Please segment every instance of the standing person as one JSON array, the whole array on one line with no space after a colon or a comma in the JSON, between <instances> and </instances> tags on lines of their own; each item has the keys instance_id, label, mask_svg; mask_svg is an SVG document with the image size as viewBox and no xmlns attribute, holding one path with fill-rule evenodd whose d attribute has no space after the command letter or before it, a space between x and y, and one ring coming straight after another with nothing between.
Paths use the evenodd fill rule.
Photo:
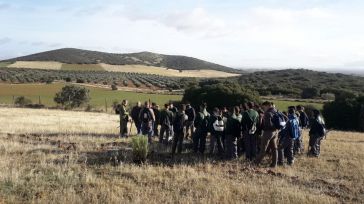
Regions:
<instances>
[{"instance_id":1,"label":"standing person","mask_svg":"<svg viewBox=\"0 0 364 204\"><path fill-rule=\"evenodd\" d=\"M326 129L325 122L323 118L318 110L313 110L313 117L310 122L310 127L309 137L310 135L309 142L309 147L308 156L312 156L319 157L320 153L320 148L322 139L323 139L326 134Z\"/></svg>"},{"instance_id":2,"label":"standing person","mask_svg":"<svg viewBox=\"0 0 364 204\"><path fill-rule=\"evenodd\" d=\"M295 139L294 152L296 154L300 154L304 152L303 132L308 126L309 124L309 119L307 115L304 110L304 107L300 105L296 107L299 114L300 129L301 133L299 138L296 141Z\"/></svg>"},{"instance_id":3,"label":"standing person","mask_svg":"<svg viewBox=\"0 0 364 204\"><path fill-rule=\"evenodd\" d=\"M223 142L222 139L224 132L225 127L224 122L220 111L216 106L213 110L213 114L210 118L210 120L209 127L211 136L210 143L210 152L211 156L214 152L215 148L215 143L216 143L218 150L218 154L221 158L223 156L224 152Z\"/></svg>"},{"instance_id":4,"label":"standing person","mask_svg":"<svg viewBox=\"0 0 364 204\"><path fill-rule=\"evenodd\" d=\"M172 157L175 153L177 148L177 153L179 154L182 152L183 140L186 130L185 128L185 124L188 119L188 117L185 113L185 110L186 108L184 104L182 104L179 108L177 113L174 118L173 124L174 134L172 148Z\"/></svg>"},{"instance_id":5,"label":"standing person","mask_svg":"<svg viewBox=\"0 0 364 204\"><path fill-rule=\"evenodd\" d=\"M144 106L141 110L139 114L139 116L141 123L141 129L142 135L147 135L148 137L148 142L150 143L152 142L153 130L153 123L155 120L154 112L153 111L150 106L150 102L146 101Z\"/></svg>"},{"instance_id":6,"label":"standing person","mask_svg":"<svg viewBox=\"0 0 364 204\"><path fill-rule=\"evenodd\" d=\"M259 165L264 157L268 148L270 148L271 152L272 160L270 167L275 168L277 165L277 159L278 155L277 146L279 128L277 127L275 119L277 114L278 114L277 110L273 107L273 103L267 101L262 104L262 105L265 112L264 115L262 127L263 133L261 144L260 152L257 157L255 162Z\"/></svg>"},{"instance_id":7,"label":"standing person","mask_svg":"<svg viewBox=\"0 0 364 204\"><path fill-rule=\"evenodd\" d=\"M134 121L135 126L137 130L137 133L138 135L141 134L141 122L139 116L139 114L141 110L141 103L139 100L136 105L136 106L133 107L131 113L132 120Z\"/></svg>"},{"instance_id":8,"label":"standing person","mask_svg":"<svg viewBox=\"0 0 364 204\"><path fill-rule=\"evenodd\" d=\"M210 116L206 109L207 108L207 104L205 103L201 105L200 105L198 114L196 115L195 126L196 128L195 133L193 136L194 152L204 154L205 149L206 145L206 140L208 129L208 123Z\"/></svg>"},{"instance_id":9,"label":"standing person","mask_svg":"<svg viewBox=\"0 0 364 204\"><path fill-rule=\"evenodd\" d=\"M245 140L244 142L245 146L246 159L252 162L255 158L257 153L257 138L256 134L257 128L259 121L259 116L258 112L253 109L254 105L253 101L247 104L248 110L244 112L242 122L242 129Z\"/></svg>"},{"instance_id":10,"label":"standing person","mask_svg":"<svg viewBox=\"0 0 364 204\"><path fill-rule=\"evenodd\" d=\"M278 155L278 165L283 165L285 155L287 158L287 164L289 165L293 165L294 161L294 151L293 153L295 140L299 138L300 134L299 119L296 115L295 113L295 109L291 108L288 111L288 121L286 126L280 133Z\"/></svg>"},{"instance_id":11,"label":"standing person","mask_svg":"<svg viewBox=\"0 0 364 204\"><path fill-rule=\"evenodd\" d=\"M255 108L254 109L258 112L259 116L259 120L258 121L256 134L257 136L257 154L259 154L260 150L261 139L262 137L263 132L262 128L262 124L264 116L264 112L260 106L261 105L255 104Z\"/></svg>"},{"instance_id":12,"label":"standing person","mask_svg":"<svg viewBox=\"0 0 364 204\"><path fill-rule=\"evenodd\" d=\"M192 140L192 138L194 133L194 122L196 118L196 113L194 108L188 103L186 106L186 110L185 112L188 117L188 121L186 121L186 140L190 135Z\"/></svg>"},{"instance_id":13,"label":"standing person","mask_svg":"<svg viewBox=\"0 0 364 204\"><path fill-rule=\"evenodd\" d=\"M168 143L170 136L172 136L171 131L172 130L173 114L169 109L169 105L167 104L165 104L163 109L160 114L160 119L161 127L159 137L159 142L163 144L163 140L166 143ZM164 134L166 134L165 140L164 138Z\"/></svg>"},{"instance_id":14,"label":"standing person","mask_svg":"<svg viewBox=\"0 0 364 204\"><path fill-rule=\"evenodd\" d=\"M241 136L241 127L242 115L240 114L240 110L239 106L235 106L232 110L230 115L227 120L226 125L225 133L226 141L226 154L228 159L236 159L238 158L237 147L237 141Z\"/></svg>"},{"instance_id":15,"label":"standing person","mask_svg":"<svg viewBox=\"0 0 364 204\"><path fill-rule=\"evenodd\" d=\"M119 106L120 125L120 137L123 138L127 138L128 136L128 130L127 126L129 119L129 114L127 110L128 101L127 100L123 100L121 104L121 106Z\"/></svg>"},{"instance_id":16,"label":"standing person","mask_svg":"<svg viewBox=\"0 0 364 204\"><path fill-rule=\"evenodd\" d=\"M155 120L153 126L153 132L154 132L153 136L157 136L157 138L159 134L158 129L158 127L160 123L160 113L159 106L155 103L153 101L152 105L152 109L155 116Z\"/></svg>"},{"instance_id":17,"label":"standing person","mask_svg":"<svg viewBox=\"0 0 364 204\"><path fill-rule=\"evenodd\" d=\"M173 112L173 114L177 114L178 110L177 109L171 101L169 104L169 110Z\"/></svg>"}]
</instances>

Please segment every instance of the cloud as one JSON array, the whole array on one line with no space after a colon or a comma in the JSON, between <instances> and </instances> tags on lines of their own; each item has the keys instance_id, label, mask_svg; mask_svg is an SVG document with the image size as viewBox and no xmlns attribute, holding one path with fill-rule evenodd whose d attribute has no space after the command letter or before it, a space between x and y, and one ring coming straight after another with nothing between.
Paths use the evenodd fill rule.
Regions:
<instances>
[{"instance_id":1,"label":"cloud","mask_svg":"<svg viewBox=\"0 0 364 204\"><path fill-rule=\"evenodd\" d=\"M5 38L0 38L0 45L3 45L11 42L13 40L7 37L3 37Z\"/></svg>"},{"instance_id":2,"label":"cloud","mask_svg":"<svg viewBox=\"0 0 364 204\"><path fill-rule=\"evenodd\" d=\"M11 6L11 5L6 3L0 3L0 10L6 10L12 7Z\"/></svg>"}]
</instances>

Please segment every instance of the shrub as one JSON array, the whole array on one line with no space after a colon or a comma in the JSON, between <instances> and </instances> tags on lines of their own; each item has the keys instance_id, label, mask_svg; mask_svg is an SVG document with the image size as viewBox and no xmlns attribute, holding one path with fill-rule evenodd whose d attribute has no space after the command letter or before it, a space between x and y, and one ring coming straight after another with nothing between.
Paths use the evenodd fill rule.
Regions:
<instances>
[{"instance_id":1,"label":"shrub","mask_svg":"<svg viewBox=\"0 0 364 204\"><path fill-rule=\"evenodd\" d=\"M133 161L138 163L143 162L145 162L148 154L148 138L144 136L137 136L132 138L133 159Z\"/></svg>"},{"instance_id":2,"label":"shrub","mask_svg":"<svg viewBox=\"0 0 364 204\"><path fill-rule=\"evenodd\" d=\"M14 104L20 107L24 107L32 103L33 102L29 99L23 96L20 96L16 98L14 102Z\"/></svg>"},{"instance_id":3,"label":"shrub","mask_svg":"<svg viewBox=\"0 0 364 204\"><path fill-rule=\"evenodd\" d=\"M76 83L85 83L85 80L83 79L78 79L77 78Z\"/></svg>"},{"instance_id":4,"label":"shrub","mask_svg":"<svg viewBox=\"0 0 364 204\"><path fill-rule=\"evenodd\" d=\"M304 99L310 99L315 98L319 96L319 90L315 88L305 88L302 90L301 97Z\"/></svg>"},{"instance_id":5,"label":"shrub","mask_svg":"<svg viewBox=\"0 0 364 204\"><path fill-rule=\"evenodd\" d=\"M114 91L118 90L117 86L114 84L112 84L111 87L112 90Z\"/></svg>"},{"instance_id":6,"label":"shrub","mask_svg":"<svg viewBox=\"0 0 364 204\"><path fill-rule=\"evenodd\" d=\"M185 93L183 97L183 101L189 101L193 106L198 107L201 103L207 102L209 108L218 107L230 107L242 104L251 101L256 102L260 102L260 98L257 92L244 88L238 84L229 82L223 82L225 83L220 83L195 87L191 87L185 90Z\"/></svg>"},{"instance_id":7,"label":"shrub","mask_svg":"<svg viewBox=\"0 0 364 204\"><path fill-rule=\"evenodd\" d=\"M79 107L83 104L88 102L90 100L89 95L89 90L83 87L81 87L73 85L65 85L60 92L56 93L54 100L56 103L66 107L67 108L72 108Z\"/></svg>"}]
</instances>

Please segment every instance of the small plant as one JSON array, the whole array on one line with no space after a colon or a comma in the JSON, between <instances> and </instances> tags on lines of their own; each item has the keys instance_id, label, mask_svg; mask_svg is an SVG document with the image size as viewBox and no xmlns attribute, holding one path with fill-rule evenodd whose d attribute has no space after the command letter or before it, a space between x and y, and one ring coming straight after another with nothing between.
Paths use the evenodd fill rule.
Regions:
<instances>
[{"instance_id":1,"label":"small plant","mask_svg":"<svg viewBox=\"0 0 364 204\"><path fill-rule=\"evenodd\" d=\"M118 87L114 84L112 84L111 87L112 90L114 91L118 90Z\"/></svg>"},{"instance_id":2,"label":"small plant","mask_svg":"<svg viewBox=\"0 0 364 204\"><path fill-rule=\"evenodd\" d=\"M145 162L148 154L148 138L144 136L137 136L132 138L133 157L133 161L137 163L140 163Z\"/></svg>"},{"instance_id":3,"label":"small plant","mask_svg":"<svg viewBox=\"0 0 364 204\"><path fill-rule=\"evenodd\" d=\"M24 96L20 96L16 98L14 102L15 104L16 105L20 107L24 107L32 103L33 102L29 99L24 97Z\"/></svg>"}]
</instances>

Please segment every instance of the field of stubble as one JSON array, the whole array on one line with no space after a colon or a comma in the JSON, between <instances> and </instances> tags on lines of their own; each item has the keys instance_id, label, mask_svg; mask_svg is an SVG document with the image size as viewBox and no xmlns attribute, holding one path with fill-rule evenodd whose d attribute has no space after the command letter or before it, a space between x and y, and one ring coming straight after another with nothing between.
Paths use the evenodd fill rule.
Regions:
<instances>
[{"instance_id":1,"label":"field of stubble","mask_svg":"<svg viewBox=\"0 0 364 204\"><path fill-rule=\"evenodd\" d=\"M136 165L131 162L129 140L116 139L118 122L117 116L99 113L69 112L54 110L40 110L5 108L0 108L0 202L9 203L311 203L359 203L364 201L364 134L345 132L331 132L327 140L323 141L322 154L319 159L308 158L304 156L299 157L293 167L280 167L276 169L258 168L244 162L244 158L236 161L219 161L209 157L197 157L185 150L183 154L172 161L167 152L168 148L154 144L146 165ZM307 132L305 136L307 147Z\"/></svg>"}]
</instances>

